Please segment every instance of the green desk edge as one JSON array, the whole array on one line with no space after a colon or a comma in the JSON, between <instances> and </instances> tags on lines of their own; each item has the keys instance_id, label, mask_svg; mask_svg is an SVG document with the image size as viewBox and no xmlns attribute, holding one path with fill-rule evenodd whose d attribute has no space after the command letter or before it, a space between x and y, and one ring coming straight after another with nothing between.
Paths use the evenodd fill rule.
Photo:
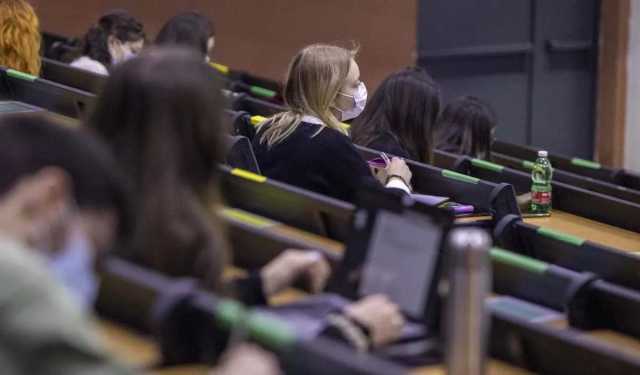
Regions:
<instances>
[{"instance_id":1,"label":"green desk edge","mask_svg":"<svg viewBox=\"0 0 640 375\"><path fill-rule=\"evenodd\" d=\"M579 158L571 158L571 163L576 166L597 170L601 169L601 164L600 164L596 162Z\"/></svg>"},{"instance_id":2,"label":"green desk edge","mask_svg":"<svg viewBox=\"0 0 640 375\"><path fill-rule=\"evenodd\" d=\"M455 180L467 183L474 184L478 184L480 180L480 179L463 174L453 171L445 169L441 172L444 177Z\"/></svg>"},{"instance_id":3,"label":"green desk edge","mask_svg":"<svg viewBox=\"0 0 640 375\"><path fill-rule=\"evenodd\" d=\"M545 237L558 240L575 246L581 246L584 244L585 240L579 237L571 235L561 232L550 229L548 228L540 227L536 230L538 234Z\"/></svg>"},{"instance_id":4,"label":"green desk edge","mask_svg":"<svg viewBox=\"0 0 640 375\"><path fill-rule=\"evenodd\" d=\"M260 96L269 98L273 98L275 97L277 93L275 91L264 88L257 86L251 86L250 89L253 94Z\"/></svg>"},{"instance_id":5,"label":"green desk edge","mask_svg":"<svg viewBox=\"0 0 640 375\"><path fill-rule=\"evenodd\" d=\"M216 319L220 325L228 329L244 329L253 339L269 348L276 350L285 350L293 346L296 340L295 333L287 324L280 320L267 316L263 314L249 311L244 306L237 302L229 300L224 300L219 302L216 308Z\"/></svg>"},{"instance_id":6,"label":"green desk edge","mask_svg":"<svg viewBox=\"0 0 640 375\"><path fill-rule=\"evenodd\" d=\"M504 170L504 166L484 160L475 158L471 160L472 165L476 167L495 172L500 173Z\"/></svg>"},{"instance_id":7,"label":"green desk edge","mask_svg":"<svg viewBox=\"0 0 640 375\"><path fill-rule=\"evenodd\" d=\"M35 81L38 77L33 75L12 69L7 69L6 72L8 76L19 79L31 82Z\"/></svg>"},{"instance_id":8,"label":"green desk edge","mask_svg":"<svg viewBox=\"0 0 640 375\"><path fill-rule=\"evenodd\" d=\"M492 262L511 265L531 272L540 274L545 273L549 266L547 263L512 252L497 247L493 247L490 252Z\"/></svg>"},{"instance_id":9,"label":"green desk edge","mask_svg":"<svg viewBox=\"0 0 640 375\"><path fill-rule=\"evenodd\" d=\"M536 163L530 162L532 161L523 160L522 163L523 167L527 169L532 170L535 164Z\"/></svg>"}]
</instances>

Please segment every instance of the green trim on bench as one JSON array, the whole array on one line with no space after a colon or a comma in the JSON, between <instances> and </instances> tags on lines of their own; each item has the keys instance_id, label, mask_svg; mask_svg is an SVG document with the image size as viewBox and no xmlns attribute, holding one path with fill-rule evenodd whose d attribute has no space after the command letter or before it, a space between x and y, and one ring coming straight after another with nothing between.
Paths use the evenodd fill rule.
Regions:
<instances>
[{"instance_id":1,"label":"green trim on bench","mask_svg":"<svg viewBox=\"0 0 640 375\"><path fill-rule=\"evenodd\" d=\"M500 173L504 170L504 166L484 160L475 158L471 160L472 165L476 167L495 172Z\"/></svg>"},{"instance_id":2,"label":"green trim on bench","mask_svg":"<svg viewBox=\"0 0 640 375\"><path fill-rule=\"evenodd\" d=\"M598 163L593 161L579 158L572 158L571 160L571 164L581 167L591 169L597 170L601 169L601 164Z\"/></svg>"},{"instance_id":3,"label":"green trim on bench","mask_svg":"<svg viewBox=\"0 0 640 375\"><path fill-rule=\"evenodd\" d=\"M541 274L546 272L549 267L549 264L538 260L515 253L497 247L491 248L490 255L493 262L511 265L529 271L529 272Z\"/></svg>"},{"instance_id":4,"label":"green trim on bench","mask_svg":"<svg viewBox=\"0 0 640 375\"><path fill-rule=\"evenodd\" d=\"M451 179L467 183L476 184L480 183L480 179L463 174L453 171L445 169L443 169L441 174L445 177Z\"/></svg>"},{"instance_id":5,"label":"green trim on bench","mask_svg":"<svg viewBox=\"0 0 640 375\"><path fill-rule=\"evenodd\" d=\"M7 69L6 72L8 76L19 79L31 82L33 82L39 77L30 74L19 71L12 69Z\"/></svg>"},{"instance_id":6,"label":"green trim on bench","mask_svg":"<svg viewBox=\"0 0 640 375\"><path fill-rule=\"evenodd\" d=\"M267 89L262 87L256 86L251 86L250 89L251 93L255 94L256 95L268 98L274 98L277 94L275 91Z\"/></svg>"},{"instance_id":7,"label":"green trim on bench","mask_svg":"<svg viewBox=\"0 0 640 375\"><path fill-rule=\"evenodd\" d=\"M576 246L581 246L584 244L585 240L579 237L571 235L561 232L547 228L540 227L536 230L538 234L548 238L554 239Z\"/></svg>"},{"instance_id":8,"label":"green trim on bench","mask_svg":"<svg viewBox=\"0 0 640 375\"><path fill-rule=\"evenodd\" d=\"M254 339L259 343L274 350L283 350L292 347L296 340L295 333L289 325L282 321L262 314L249 311L242 305L236 301L224 300L219 302L216 308L216 319L220 325L230 330L237 329L244 329Z\"/></svg>"},{"instance_id":9,"label":"green trim on bench","mask_svg":"<svg viewBox=\"0 0 640 375\"><path fill-rule=\"evenodd\" d=\"M522 166L527 169L532 171L535 164L535 163L530 161L524 160L522 162Z\"/></svg>"}]
</instances>

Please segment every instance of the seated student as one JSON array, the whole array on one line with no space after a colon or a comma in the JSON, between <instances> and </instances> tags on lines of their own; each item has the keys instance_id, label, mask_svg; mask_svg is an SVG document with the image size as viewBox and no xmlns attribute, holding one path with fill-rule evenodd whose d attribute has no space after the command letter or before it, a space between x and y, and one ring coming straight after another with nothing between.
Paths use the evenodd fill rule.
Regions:
<instances>
[{"instance_id":1,"label":"seated student","mask_svg":"<svg viewBox=\"0 0 640 375\"><path fill-rule=\"evenodd\" d=\"M39 75L41 63L40 56L41 35L39 28L39 21L32 6L27 2L23 0L0 0L0 66L17 70L26 73L34 75Z\"/></svg>"},{"instance_id":2,"label":"seated student","mask_svg":"<svg viewBox=\"0 0 640 375\"><path fill-rule=\"evenodd\" d=\"M211 20L198 12L191 11L178 14L169 20L162 28L156 37L155 44L162 46L174 45L192 49L203 56L208 63L215 45L215 33L214 26Z\"/></svg>"},{"instance_id":3,"label":"seated student","mask_svg":"<svg viewBox=\"0 0 640 375\"><path fill-rule=\"evenodd\" d=\"M130 177L138 200L133 245L125 255L136 261L171 275L197 277L205 287L218 292L222 291L222 270L228 263L227 246L220 222L213 212L221 206L217 185L216 165L221 162L223 132L220 83L198 54L183 49L151 50L116 69L106 86L90 122L110 144L122 166ZM315 253L289 250L253 275L240 286L235 285L236 296L245 302L264 303L265 298L289 286L300 276L308 276L315 291L322 289L329 275L328 264ZM374 296L347 307L344 314L370 329L372 343L378 345L391 341L399 334L403 322L397 307L385 298Z\"/></svg>"},{"instance_id":4,"label":"seated student","mask_svg":"<svg viewBox=\"0 0 640 375\"><path fill-rule=\"evenodd\" d=\"M94 295L96 284L92 259L112 247L120 235L125 235L127 223L125 191L107 147L87 132L75 131L52 123L44 117L23 115L1 115L0 120L0 188L0 311L0 333L0 361L3 374L128 374L133 372L116 363L106 354L86 313L73 297ZM263 375L278 374L277 367L272 357L251 347L241 347L227 355L216 374L237 374L251 362L253 373Z\"/></svg>"},{"instance_id":5,"label":"seated student","mask_svg":"<svg viewBox=\"0 0 640 375\"><path fill-rule=\"evenodd\" d=\"M288 110L272 117L261 124L253 142L257 160L263 173L271 178L346 201L354 201L356 192L366 184L376 183L366 162L357 152L341 122L357 118L364 109L367 98L367 90L360 78L360 71L355 59L356 51L335 46L318 44L306 47L295 56L290 66L284 90L284 99ZM389 181L384 181L388 187L397 187L409 192L411 173L402 159L394 158L388 168Z\"/></svg>"},{"instance_id":6,"label":"seated student","mask_svg":"<svg viewBox=\"0 0 640 375\"><path fill-rule=\"evenodd\" d=\"M110 247L122 222L119 206L123 203L115 181L110 180L113 173L107 149L92 136L51 124L44 118L20 115L1 115L0 120L0 232L0 315L0 329L3 338L0 342L0 355L3 373L19 374L36 373L82 374L87 373L125 374L129 372L111 361L105 354L83 310L79 308L77 297L92 298L95 293L96 280L91 259Z\"/></svg>"},{"instance_id":7,"label":"seated student","mask_svg":"<svg viewBox=\"0 0 640 375\"><path fill-rule=\"evenodd\" d=\"M122 233L128 220L127 213L126 185L107 149L94 138L84 132L74 131L52 123L46 117L16 114L0 116L0 156L0 194L7 193L15 183L33 174L35 180L50 183L37 185L51 190L46 193L56 194L49 203L47 194L42 194L43 203L55 204L54 208L60 210L60 216L57 221L40 223L36 220L50 220L45 215L30 218L33 232L27 244L36 248L49 258L48 264L52 271L84 307L92 307L97 291L97 280L93 273L96 254L109 250Z\"/></svg>"},{"instance_id":8,"label":"seated student","mask_svg":"<svg viewBox=\"0 0 640 375\"><path fill-rule=\"evenodd\" d=\"M490 106L479 99L471 96L465 96L456 99L446 106L438 121L436 128L437 149L448 152L489 160L491 155L491 146L493 142L497 120L494 112Z\"/></svg>"},{"instance_id":9,"label":"seated student","mask_svg":"<svg viewBox=\"0 0 640 375\"><path fill-rule=\"evenodd\" d=\"M142 23L125 11L119 10L104 14L98 21L86 34L83 39L79 57L72 62L71 66L107 76L111 67L136 56L143 48L145 40L145 35Z\"/></svg>"},{"instance_id":10,"label":"seated student","mask_svg":"<svg viewBox=\"0 0 640 375\"><path fill-rule=\"evenodd\" d=\"M351 132L353 142L357 144L393 155L425 163L431 163L434 138L434 128L440 109L440 88L422 68L407 68L389 76L383 81L370 100L363 113L352 123Z\"/></svg>"},{"instance_id":11,"label":"seated student","mask_svg":"<svg viewBox=\"0 0 640 375\"><path fill-rule=\"evenodd\" d=\"M131 259L171 275L196 277L206 287L214 291L222 292L222 272L225 265L229 264L226 240L223 234L222 226L214 212L221 207L217 186L218 180L216 166L223 160L221 155L224 129L222 122L222 100L219 80L202 61L201 56L184 49L160 49L149 51L115 70L104 91L90 122L112 147L122 167L129 175L138 198L133 243L125 255ZM329 275L328 265L321 257L312 252L289 250L231 291L240 299L247 303L265 303L265 297L276 293L291 285L300 276L308 276L313 290L318 291L322 289ZM374 296L352 305L344 311L347 316L369 328L373 344L382 344L394 339L400 332L402 320L397 307L386 299Z\"/></svg>"}]
</instances>

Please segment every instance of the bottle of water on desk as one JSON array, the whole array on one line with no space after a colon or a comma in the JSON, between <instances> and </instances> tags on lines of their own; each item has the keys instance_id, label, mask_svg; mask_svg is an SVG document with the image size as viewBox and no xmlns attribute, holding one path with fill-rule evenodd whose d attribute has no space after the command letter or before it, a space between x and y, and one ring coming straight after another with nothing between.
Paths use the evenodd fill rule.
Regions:
<instances>
[{"instance_id":1,"label":"bottle of water on desk","mask_svg":"<svg viewBox=\"0 0 640 375\"><path fill-rule=\"evenodd\" d=\"M551 185L553 170L550 162L548 159L548 155L547 151L539 151L537 160L533 166L532 173L531 202L531 212L538 214L547 214L551 212L552 206L552 183Z\"/></svg>"}]
</instances>

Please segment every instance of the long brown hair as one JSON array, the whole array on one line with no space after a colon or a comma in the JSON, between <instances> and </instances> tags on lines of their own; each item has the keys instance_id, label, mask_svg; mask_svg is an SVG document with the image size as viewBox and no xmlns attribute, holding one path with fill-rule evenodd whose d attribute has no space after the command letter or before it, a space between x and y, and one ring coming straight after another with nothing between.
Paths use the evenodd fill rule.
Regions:
<instances>
[{"instance_id":1,"label":"long brown hair","mask_svg":"<svg viewBox=\"0 0 640 375\"><path fill-rule=\"evenodd\" d=\"M497 118L491 106L474 96L464 96L455 99L446 106L438 121L436 129L437 148L441 150L488 160L491 158L491 149L493 141L493 132L497 125Z\"/></svg>"},{"instance_id":2,"label":"long brown hair","mask_svg":"<svg viewBox=\"0 0 640 375\"><path fill-rule=\"evenodd\" d=\"M223 268L227 261L227 246L221 224L212 210L216 210L220 204L217 186L216 166L222 159L221 154L223 141L221 85L199 55L184 48L150 50L116 68L106 86L90 123L111 145L123 168L128 173L138 198L136 221L132 244L124 255L140 263L174 276L196 276L212 289L219 290Z\"/></svg>"},{"instance_id":3,"label":"long brown hair","mask_svg":"<svg viewBox=\"0 0 640 375\"><path fill-rule=\"evenodd\" d=\"M432 160L435 124L440 110L441 100L440 88L422 68L407 68L387 77L378 88L369 101L364 111L353 123L351 127L351 133L354 143L367 147L385 137L389 137L395 140L406 152L412 159L429 164Z\"/></svg>"},{"instance_id":4,"label":"long brown hair","mask_svg":"<svg viewBox=\"0 0 640 375\"><path fill-rule=\"evenodd\" d=\"M39 75L41 64L40 54L41 36L39 28L39 21L32 6L24 0L0 0L0 65L9 68L34 75Z\"/></svg>"},{"instance_id":5,"label":"long brown hair","mask_svg":"<svg viewBox=\"0 0 640 375\"><path fill-rule=\"evenodd\" d=\"M346 135L345 128L332 112L331 108L347 77L351 66L351 62L357 54L357 48L349 49L331 45L315 44L304 48L294 57L289 67L284 92L284 101L289 110L278 114L266 120L262 125L269 124L267 128L262 132L260 142L272 146L284 140L295 131L301 122L304 115L310 115L320 118L326 127L334 129Z\"/></svg>"}]
</instances>

